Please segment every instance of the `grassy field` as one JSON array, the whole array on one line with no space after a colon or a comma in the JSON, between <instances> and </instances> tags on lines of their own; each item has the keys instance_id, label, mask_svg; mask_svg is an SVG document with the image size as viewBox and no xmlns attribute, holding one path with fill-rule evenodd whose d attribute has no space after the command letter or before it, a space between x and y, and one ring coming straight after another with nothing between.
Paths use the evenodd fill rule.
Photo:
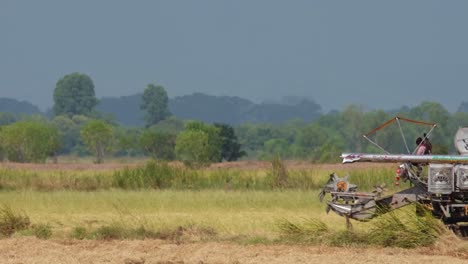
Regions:
<instances>
[{"instance_id":1,"label":"grassy field","mask_svg":"<svg viewBox=\"0 0 468 264\"><path fill-rule=\"evenodd\" d=\"M35 165L5 164L0 168L0 200L4 207L28 216L33 227L17 233L17 235L30 235L37 231L56 238L118 239L129 238L161 238L180 239L187 234L186 240L201 239L235 241L243 243L307 242L336 244L333 237L314 241L310 237L318 237L315 231L310 228L319 222L318 229L323 224L330 235L339 235L345 231L345 220L332 213L326 214L326 203L319 203L318 194L328 179L332 169L341 176L348 175L350 181L359 185L361 191L371 191L376 184L386 183L390 193L397 190L393 183L394 166L377 166L362 163L357 166L329 165L317 165L306 163L276 161L272 163L245 163L217 164L209 168L197 169L186 168L178 164L151 162L139 164L106 164L101 166L82 164ZM365 232L372 227L368 223L355 222L354 231L366 236ZM398 188L405 188L407 184L403 184ZM350 243L366 241L350 241Z\"/></svg>"},{"instance_id":2,"label":"grassy field","mask_svg":"<svg viewBox=\"0 0 468 264\"><path fill-rule=\"evenodd\" d=\"M220 237L243 236L261 236L272 238L278 235L277 221L284 218L293 220L305 218L315 218L334 223L344 229L344 220L334 215L326 215L324 204L319 203L316 191L287 190L283 191L240 191L206 190L199 191L165 190L154 191L148 190L139 191L109 190L93 192L62 191L50 192L26 191L6 191L0 192L0 201L26 213L33 223L49 223L57 236L66 237L74 227L84 227L90 229L105 225L120 224L124 226L137 228L142 225L151 230L172 229L181 226L196 226L213 228Z\"/></svg>"},{"instance_id":3,"label":"grassy field","mask_svg":"<svg viewBox=\"0 0 468 264\"><path fill-rule=\"evenodd\" d=\"M138 190L152 189L203 190L209 189L222 190L275 190L279 189L310 190L320 190L327 181L330 173L335 172L342 177L349 174L349 180L359 186L360 190L367 191L372 190L374 185L383 183L387 184L389 189L393 189L395 166L390 165L380 166L373 164L355 164L344 166L340 164L332 165L315 165L308 163L295 163L281 162L279 167L272 167L270 163L260 162L253 165L249 162L228 164L218 164L208 168L200 169L187 168L179 164L173 164L154 162L138 164L105 164L101 165L87 164L1 164L0 169L0 190L23 190L56 191L62 190L81 191L107 190L111 189Z\"/></svg>"},{"instance_id":4,"label":"grassy field","mask_svg":"<svg viewBox=\"0 0 468 264\"><path fill-rule=\"evenodd\" d=\"M22 257L12 259L10 254L0 254L0 263L30 262L41 263L59 262L76 263L84 262L105 263L141 263L124 260L136 256L149 260L192 263L190 258L180 258L185 255L200 259L195 264L207 259L235 263L238 259L254 263L271 262L297 262L299 255L304 262L310 262L311 257L329 261L334 259L339 263L348 258L344 255L336 258L334 247L346 248L356 260L367 261L358 251L348 249L364 250L368 256L381 257L392 264L394 252L382 257L376 249L384 247L417 248L413 251L403 252L397 259L402 262L408 254L422 259L429 253L440 252L437 257L424 258L427 264L433 260L457 262L459 258L468 258L468 244L455 237L431 217L416 217L413 206L365 223L353 222L353 230L347 230L344 219L332 213L326 214L325 203L319 203L318 194L332 172L349 176L350 182L358 184L361 191L371 191L376 184L387 183L389 193L408 187L405 183L396 188L393 183L395 165L356 164L345 166L340 164L318 165L304 162L288 161L279 166L266 162L244 162L216 164L208 168L198 169L185 168L181 165L150 162L96 165L84 163L62 164L19 164L5 163L0 165L0 231L9 229L5 222L14 222L12 236L4 235L0 248L6 252L16 252ZM264 256L256 262L248 256L255 253ZM198 243L209 244L208 248L220 251L219 256ZM200 252L210 251L210 257L195 254L194 250ZM185 245L171 249L172 244ZM306 245L311 253L303 253ZM279 258L270 258L275 251ZM54 246L45 241L56 241ZM77 253L61 254L70 250ZM29 250L21 252L23 246ZM233 256L226 259L225 254Z\"/></svg>"}]
</instances>

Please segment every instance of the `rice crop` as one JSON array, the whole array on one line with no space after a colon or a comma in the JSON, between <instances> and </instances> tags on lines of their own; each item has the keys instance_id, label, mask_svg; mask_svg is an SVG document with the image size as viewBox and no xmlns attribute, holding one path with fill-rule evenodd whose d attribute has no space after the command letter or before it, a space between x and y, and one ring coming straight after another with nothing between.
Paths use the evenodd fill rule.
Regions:
<instances>
[{"instance_id":1,"label":"rice crop","mask_svg":"<svg viewBox=\"0 0 468 264\"><path fill-rule=\"evenodd\" d=\"M81 169L73 170L38 170L19 168L0 168L0 190L28 190L51 191L63 190L84 191L90 191L116 189L132 190L155 189L199 190L208 189L239 190L260 190L293 189L309 190L320 189L327 181L332 169L319 167L289 168L282 160L273 160L268 167L247 169L235 168L195 169L178 166L162 162L151 161L139 166L105 170L85 170ZM342 177L349 175L349 181L358 185L360 190L367 191L372 190L374 185L386 184L388 188L393 188L394 178L394 170L388 166L378 167L372 166L368 168L355 169L350 166L348 171L345 167L335 171Z\"/></svg>"},{"instance_id":2,"label":"rice crop","mask_svg":"<svg viewBox=\"0 0 468 264\"><path fill-rule=\"evenodd\" d=\"M332 229L323 222L316 219L303 219L302 222L294 222L284 219L278 222L277 226L283 235L282 239L287 242L317 244L326 244L332 246L376 246L391 247L412 248L431 245L435 243L439 237L449 232L447 228L419 203L404 209L390 212L379 217L367 223L360 224L359 228L346 230L340 229ZM416 209L423 213L416 214Z\"/></svg>"},{"instance_id":3,"label":"rice crop","mask_svg":"<svg viewBox=\"0 0 468 264\"><path fill-rule=\"evenodd\" d=\"M105 169L79 167L68 169L58 166L54 168L0 167L0 200L16 209L8 211L21 216L18 212L28 212L23 218L31 222L19 234L36 236L43 239L54 238L95 239L106 240L159 238L178 242L183 241L229 240L244 243L325 243L332 245L369 244L384 246L394 246L386 241L395 241L392 232L378 239L370 240L362 230L372 228L356 222L356 230L350 231L346 230L345 220L333 214L327 215L325 211L326 205L318 201L318 194L328 180L330 173L335 172L342 177L349 174L349 181L359 185L359 191L372 191L375 185L386 183L391 192L398 190L393 186L394 169L388 165L380 166L304 165L296 166L292 163L276 159L271 162L252 166L243 167L241 163L233 167L218 165L207 168L194 169L175 164L151 161L135 166L114 167ZM433 234L432 242L438 235L432 230L410 228L410 235L420 231ZM406 242L410 247L420 242ZM301 223L289 219L302 219ZM391 228L382 224L379 228ZM420 227L427 223L422 221Z\"/></svg>"}]
</instances>

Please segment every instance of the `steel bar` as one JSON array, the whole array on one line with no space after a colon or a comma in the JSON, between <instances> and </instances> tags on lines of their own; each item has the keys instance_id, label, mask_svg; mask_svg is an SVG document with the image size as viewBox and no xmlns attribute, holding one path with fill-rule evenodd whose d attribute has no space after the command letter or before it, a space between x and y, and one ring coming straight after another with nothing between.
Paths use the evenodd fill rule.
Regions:
<instances>
[{"instance_id":1,"label":"steel bar","mask_svg":"<svg viewBox=\"0 0 468 264\"><path fill-rule=\"evenodd\" d=\"M362 162L400 162L423 163L449 163L464 164L468 164L468 156L450 155L405 155L383 154L378 154L356 153L344 153L340 156L343 159L343 163Z\"/></svg>"}]
</instances>

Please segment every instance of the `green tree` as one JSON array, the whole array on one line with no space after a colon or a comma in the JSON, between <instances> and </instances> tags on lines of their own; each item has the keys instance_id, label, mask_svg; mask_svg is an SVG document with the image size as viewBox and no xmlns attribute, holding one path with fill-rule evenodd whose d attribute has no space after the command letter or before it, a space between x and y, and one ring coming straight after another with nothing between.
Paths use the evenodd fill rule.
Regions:
<instances>
[{"instance_id":1,"label":"green tree","mask_svg":"<svg viewBox=\"0 0 468 264\"><path fill-rule=\"evenodd\" d=\"M185 125L184 121L181 120L176 118L175 116L171 116L171 117L161 121L157 124L150 127L151 130L166 133L173 134L177 134L181 132L185 129Z\"/></svg>"},{"instance_id":2,"label":"green tree","mask_svg":"<svg viewBox=\"0 0 468 264\"><path fill-rule=\"evenodd\" d=\"M13 124L5 126L1 129L0 140L5 155L10 161L17 162L45 162L48 156L55 156L60 147L60 139L57 129L53 126L44 123L33 121L20 121Z\"/></svg>"},{"instance_id":3,"label":"green tree","mask_svg":"<svg viewBox=\"0 0 468 264\"><path fill-rule=\"evenodd\" d=\"M296 144L301 147L301 157L306 158L311 158L314 153L318 151L322 145L330 136L329 131L316 123L313 124L300 129L296 138Z\"/></svg>"},{"instance_id":4,"label":"green tree","mask_svg":"<svg viewBox=\"0 0 468 264\"><path fill-rule=\"evenodd\" d=\"M78 73L73 73L65 76L57 82L53 97L54 99L54 103L53 110L55 115L65 115L70 117L74 115L90 115L94 108L98 102L97 98L95 97L94 84L90 77L84 74Z\"/></svg>"},{"instance_id":5,"label":"green tree","mask_svg":"<svg viewBox=\"0 0 468 264\"><path fill-rule=\"evenodd\" d=\"M222 141L217 127L203 123L204 122L193 121L186 124L186 129L177 136L175 149L177 157L185 163L191 165L206 165L212 162L219 162L221 159L221 151Z\"/></svg>"},{"instance_id":6,"label":"green tree","mask_svg":"<svg viewBox=\"0 0 468 264\"><path fill-rule=\"evenodd\" d=\"M175 149L176 135L174 134L166 133L157 131L147 130L141 135L140 140L140 145L144 152L149 155L156 159L165 160L175 160Z\"/></svg>"},{"instance_id":7,"label":"green tree","mask_svg":"<svg viewBox=\"0 0 468 264\"><path fill-rule=\"evenodd\" d=\"M120 155L133 156L140 154L141 152L140 150L139 139L141 135L141 130L136 128L127 128L117 127L114 132L116 144L116 155Z\"/></svg>"},{"instance_id":8,"label":"green tree","mask_svg":"<svg viewBox=\"0 0 468 264\"><path fill-rule=\"evenodd\" d=\"M364 112L361 106L355 105L351 105L346 107L341 116L342 128L341 130L345 139L349 146L349 150L356 152L361 152L363 148L364 140L362 134L367 132L366 126L364 122L363 123L364 117Z\"/></svg>"},{"instance_id":9,"label":"green tree","mask_svg":"<svg viewBox=\"0 0 468 264\"><path fill-rule=\"evenodd\" d=\"M171 114L169 110L168 101L169 101L167 93L163 86L157 86L153 84L149 84L145 90L142 96L142 100L141 109L146 111L145 119L147 127L154 125L170 116Z\"/></svg>"},{"instance_id":10,"label":"green tree","mask_svg":"<svg viewBox=\"0 0 468 264\"><path fill-rule=\"evenodd\" d=\"M76 115L70 118L70 117L63 115L54 117L51 121L52 125L53 125L58 129L60 136L62 144L59 153L62 154L68 154L87 155L89 154L82 140L80 135L82 127L90 120L90 118L82 115Z\"/></svg>"},{"instance_id":11,"label":"green tree","mask_svg":"<svg viewBox=\"0 0 468 264\"><path fill-rule=\"evenodd\" d=\"M264 146L265 142L269 140L274 138L278 138L278 136L271 125L263 124L245 124L236 128L236 133L238 136L240 143L243 147L250 155L255 157L261 150Z\"/></svg>"},{"instance_id":12,"label":"green tree","mask_svg":"<svg viewBox=\"0 0 468 264\"><path fill-rule=\"evenodd\" d=\"M179 160L183 161L186 165L193 166L203 166L208 165L212 162L213 152L215 151L209 142L209 138L208 134L202 131L192 130L187 130L182 132L177 136L175 150L177 156Z\"/></svg>"},{"instance_id":13,"label":"green tree","mask_svg":"<svg viewBox=\"0 0 468 264\"><path fill-rule=\"evenodd\" d=\"M211 162L217 162L221 161L221 156L222 140L220 136L220 132L219 128L215 127L214 125L210 125L199 121L191 121L186 124L186 126L185 130L198 131L205 132L208 136L210 152L210 156L209 158Z\"/></svg>"},{"instance_id":14,"label":"green tree","mask_svg":"<svg viewBox=\"0 0 468 264\"><path fill-rule=\"evenodd\" d=\"M221 139L221 160L234 161L247 154L243 151L241 151L241 145L238 141L237 137L235 134L233 127L226 124L216 123L213 125L219 129L219 135Z\"/></svg>"},{"instance_id":15,"label":"green tree","mask_svg":"<svg viewBox=\"0 0 468 264\"><path fill-rule=\"evenodd\" d=\"M101 120L91 120L85 124L81 131L81 136L83 141L91 152L95 155L96 158L95 163L102 163L104 158L105 154L111 150L113 142L113 130L111 126Z\"/></svg>"},{"instance_id":16,"label":"green tree","mask_svg":"<svg viewBox=\"0 0 468 264\"><path fill-rule=\"evenodd\" d=\"M419 120L423 120L432 122L437 123L438 128L430 135L433 145L440 145L440 148L436 149L448 149L448 146L453 146L453 136L456 131L449 131L450 127L450 114L441 104L434 102L428 102L426 101L411 109L410 114L412 118ZM436 153L433 149L433 153ZM417 136L422 136L421 134Z\"/></svg>"},{"instance_id":17,"label":"green tree","mask_svg":"<svg viewBox=\"0 0 468 264\"><path fill-rule=\"evenodd\" d=\"M62 140L62 147L60 153L64 154L68 154L72 151L74 147L80 143L80 127L71 119L66 116L60 115L62 116L57 116L52 119L52 123L57 129L59 133Z\"/></svg>"},{"instance_id":18,"label":"green tree","mask_svg":"<svg viewBox=\"0 0 468 264\"><path fill-rule=\"evenodd\" d=\"M285 158L289 156L289 150L290 144L285 139L281 139L275 138L276 139L271 139L265 142L264 151L264 153L260 158L265 160L279 158L277 159L284 158Z\"/></svg>"}]
</instances>

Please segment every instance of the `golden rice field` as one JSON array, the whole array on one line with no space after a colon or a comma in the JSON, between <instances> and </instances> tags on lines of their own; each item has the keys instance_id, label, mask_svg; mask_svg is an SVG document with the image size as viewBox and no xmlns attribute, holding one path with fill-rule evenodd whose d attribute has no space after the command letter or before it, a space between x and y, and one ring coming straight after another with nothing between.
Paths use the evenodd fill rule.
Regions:
<instances>
[{"instance_id":1,"label":"golden rice field","mask_svg":"<svg viewBox=\"0 0 468 264\"><path fill-rule=\"evenodd\" d=\"M0 263L324 263L365 263L378 261L382 263L465 263L468 259L468 243L447 232L442 233L433 244L407 249L382 246L378 244L355 244L348 237L339 242L341 234L348 236L343 219L333 214L326 214L325 205L318 200L318 187L326 182L331 171L342 175L349 174L351 182L356 182L367 189L381 181L386 181L390 192L397 190L392 185L394 165L361 164L346 166L339 164L317 165L306 162L290 161L285 162L291 184L283 188L271 187L268 180L271 172L271 165L267 162L242 162L215 164L208 168L186 171L181 164L170 164L171 167L182 169L171 173L176 181L158 188L144 185L148 182L142 180L138 186L124 184L120 181L116 184L115 178L137 177L128 170L145 166L146 162L119 162L97 165L84 163L58 164L20 164L4 163L0 165L0 204L8 206L14 211L29 218L30 226L0 240ZM289 239L280 228L281 222L302 223L311 220L325 224L331 238L320 233L305 233L306 236L321 236L320 240ZM355 232L365 239L373 234L366 231L376 227L371 223L353 223ZM191 177L192 181L181 182L179 177ZM196 181L204 182L197 186Z\"/></svg>"}]
</instances>

